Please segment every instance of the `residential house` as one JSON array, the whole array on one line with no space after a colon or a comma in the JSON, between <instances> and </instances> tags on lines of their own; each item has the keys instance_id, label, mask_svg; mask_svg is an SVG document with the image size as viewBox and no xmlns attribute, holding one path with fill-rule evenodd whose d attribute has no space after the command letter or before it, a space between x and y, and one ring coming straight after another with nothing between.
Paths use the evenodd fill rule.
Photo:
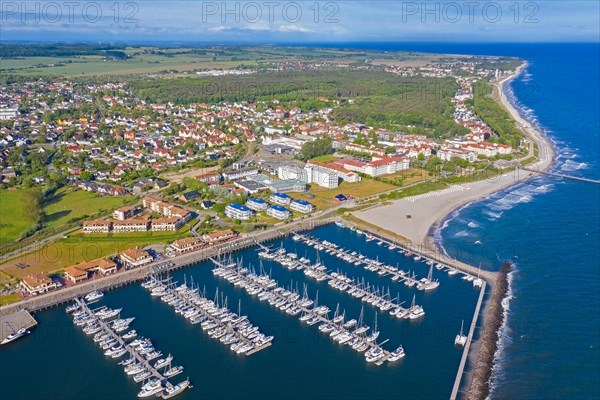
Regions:
<instances>
[{"instance_id":1,"label":"residential house","mask_svg":"<svg viewBox=\"0 0 600 400\"><path fill-rule=\"evenodd\" d=\"M295 199L297 200L293 200L290 204L290 209L301 213L308 213L312 212L315 208L314 205L307 201L300 199Z\"/></svg>"},{"instance_id":2,"label":"residential house","mask_svg":"<svg viewBox=\"0 0 600 400\"><path fill-rule=\"evenodd\" d=\"M83 221L83 233L109 233L112 229L113 222L104 220L94 220L90 221Z\"/></svg>"},{"instance_id":3,"label":"residential house","mask_svg":"<svg viewBox=\"0 0 600 400\"><path fill-rule=\"evenodd\" d=\"M290 211L285 208L285 207L278 205L274 205L269 207L266 211L267 215L275 218L280 220L284 220L290 217L291 215Z\"/></svg>"},{"instance_id":4,"label":"residential house","mask_svg":"<svg viewBox=\"0 0 600 400\"><path fill-rule=\"evenodd\" d=\"M42 273L35 274L26 276L21 280L20 284L20 288L25 292L30 295L34 296L40 294L45 293L58 287L58 285L51 280L48 276Z\"/></svg>"},{"instance_id":5,"label":"residential house","mask_svg":"<svg viewBox=\"0 0 600 400\"><path fill-rule=\"evenodd\" d=\"M226 205L225 212L226 216L233 219L246 220L250 219L254 216L254 212L252 210L245 206L234 203Z\"/></svg>"},{"instance_id":6,"label":"residential house","mask_svg":"<svg viewBox=\"0 0 600 400\"><path fill-rule=\"evenodd\" d=\"M134 268L143 266L148 264L152 262L153 260L152 256L146 251L135 248L136 249L129 249L123 252L120 256L122 262L126 269Z\"/></svg>"},{"instance_id":7,"label":"residential house","mask_svg":"<svg viewBox=\"0 0 600 400\"><path fill-rule=\"evenodd\" d=\"M182 254L198 250L206 246L206 243L198 238L194 237L189 237L187 238L183 238L175 241L169 246L169 250L174 251L177 255Z\"/></svg>"},{"instance_id":8,"label":"residential house","mask_svg":"<svg viewBox=\"0 0 600 400\"><path fill-rule=\"evenodd\" d=\"M220 242L232 239L237 237L238 233L229 229L225 230L218 230L202 236L202 240L208 243L213 243Z\"/></svg>"},{"instance_id":9,"label":"residential house","mask_svg":"<svg viewBox=\"0 0 600 400\"><path fill-rule=\"evenodd\" d=\"M268 204L264 199L258 198L251 198L246 202L246 206L251 209L258 212L260 211L264 211L268 208Z\"/></svg>"},{"instance_id":10,"label":"residential house","mask_svg":"<svg viewBox=\"0 0 600 400\"><path fill-rule=\"evenodd\" d=\"M130 218L134 216L137 210L134 207L130 206L126 206L116 209L113 213L113 218L119 220L124 220Z\"/></svg>"},{"instance_id":11,"label":"residential house","mask_svg":"<svg viewBox=\"0 0 600 400\"><path fill-rule=\"evenodd\" d=\"M291 200L290 196L284 193L274 193L270 196L269 201L272 203L274 203L278 205L289 205L291 201Z\"/></svg>"}]
</instances>

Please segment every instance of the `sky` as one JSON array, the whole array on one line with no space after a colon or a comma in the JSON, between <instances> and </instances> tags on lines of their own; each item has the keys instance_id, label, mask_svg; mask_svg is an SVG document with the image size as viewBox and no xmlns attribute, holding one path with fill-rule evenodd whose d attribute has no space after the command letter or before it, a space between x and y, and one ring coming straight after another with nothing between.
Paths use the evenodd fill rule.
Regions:
<instances>
[{"instance_id":1,"label":"sky","mask_svg":"<svg viewBox=\"0 0 600 400\"><path fill-rule=\"evenodd\" d=\"M103 0L8 1L0 0L0 41L139 42L170 42L225 43L290 43L401 42L424 41L449 42L600 42L600 1L561 1L557 0L523 1L458 0L454 1L320 1L316 0L298 1L267 0L263 1L168 1L146 0L139 1Z\"/></svg>"}]
</instances>

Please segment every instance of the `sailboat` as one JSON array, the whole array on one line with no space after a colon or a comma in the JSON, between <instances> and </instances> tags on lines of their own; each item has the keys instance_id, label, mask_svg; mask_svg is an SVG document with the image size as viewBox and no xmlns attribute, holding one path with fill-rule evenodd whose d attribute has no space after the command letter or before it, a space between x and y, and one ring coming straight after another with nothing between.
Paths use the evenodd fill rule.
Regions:
<instances>
[{"instance_id":1,"label":"sailboat","mask_svg":"<svg viewBox=\"0 0 600 400\"><path fill-rule=\"evenodd\" d=\"M473 287L477 288L481 288L483 284L483 280L480 277L480 272L481 264L479 264L477 275L477 278L476 278L472 281Z\"/></svg>"},{"instance_id":2,"label":"sailboat","mask_svg":"<svg viewBox=\"0 0 600 400\"><path fill-rule=\"evenodd\" d=\"M378 330L377 325L377 313L375 313L375 316L374 329L371 335L369 335L366 339L367 342L373 342L376 340L380 333Z\"/></svg>"},{"instance_id":3,"label":"sailboat","mask_svg":"<svg viewBox=\"0 0 600 400\"><path fill-rule=\"evenodd\" d=\"M416 304L416 298L414 294L413 297L411 305L409 309L409 313L403 318L410 319L417 319L425 315L425 313L422 307L421 306Z\"/></svg>"},{"instance_id":4,"label":"sailboat","mask_svg":"<svg viewBox=\"0 0 600 400\"><path fill-rule=\"evenodd\" d=\"M454 344L458 346L463 346L465 345L467 340L467 336L463 334L463 330L464 320L461 322L461 326L460 333L456 335Z\"/></svg>"},{"instance_id":5,"label":"sailboat","mask_svg":"<svg viewBox=\"0 0 600 400\"><path fill-rule=\"evenodd\" d=\"M417 286L417 289L426 291L436 289L439 285L439 281L435 280L434 281L432 277L433 271L433 264L431 264L429 268L428 274L426 278L422 278Z\"/></svg>"}]
</instances>

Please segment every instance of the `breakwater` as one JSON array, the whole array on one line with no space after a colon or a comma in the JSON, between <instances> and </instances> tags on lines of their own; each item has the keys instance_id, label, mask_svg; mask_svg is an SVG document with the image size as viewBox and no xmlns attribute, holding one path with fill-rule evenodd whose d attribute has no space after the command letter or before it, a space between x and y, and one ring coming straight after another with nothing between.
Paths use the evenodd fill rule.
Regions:
<instances>
[{"instance_id":1,"label":"breakwater","mask_svg":"<svg viewBox=\"0 0 600 400\"><path fill-rule=\"evenodd\" d=\"M504 262L497 277L488 303L486 309L486 315L484 318L484 324L480 341L479 353L473 370L471 384L466 397L469 400L483 400L487 398L490 392L490 379L496 351L498 346L499 332L504 320L504 315L502 303L508 292L509 288L509 283L508 276L512 269L512 263L508 262Z\"/></svg>"}]
</instances>

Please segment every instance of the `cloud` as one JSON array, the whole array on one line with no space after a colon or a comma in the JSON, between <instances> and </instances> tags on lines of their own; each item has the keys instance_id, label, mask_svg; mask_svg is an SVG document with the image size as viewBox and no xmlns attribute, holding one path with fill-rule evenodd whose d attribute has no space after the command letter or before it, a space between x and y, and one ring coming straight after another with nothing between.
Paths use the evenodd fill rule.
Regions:
<instances>
[{"instance_id":1,"label":"cloud","mask_svg":"<svg viewBox=\"0 0 600 400\"><path fill-rule=\"evenodd\" d=\"M20 3L9 2L14 8L7 8L7 2L0 2L1 40L18 40L20 32L27 32L30 39L38 32L38 40L52 40L56 37L76 36L80 33L86 33L86 37L102 40L107 35L126 41L139 40L154 41L185 40L191 41L236 40L263 42L303 40L308 42L355 41L521 41L525 38L530 41L577 41L584 40L597 41L600 36L600 3L595 1L542 1L490 2L500 7L499 17L495 19L496 9L485 11L486 2L479 0L471 10L465 7L466 2L444 1L379 1L293 2L285 0L280 2L206 1L154 1L120 2L100 2L101 18L91 24L89 15L75 12L73 20L67 20L66 10L60 20L53 21L42 14L37 20L30 15L25 19L18 8ZM462 5L458 16L452 4ZM119 5L119 14L115 15L114 4Z\"/></svg>"}]
</instances>

